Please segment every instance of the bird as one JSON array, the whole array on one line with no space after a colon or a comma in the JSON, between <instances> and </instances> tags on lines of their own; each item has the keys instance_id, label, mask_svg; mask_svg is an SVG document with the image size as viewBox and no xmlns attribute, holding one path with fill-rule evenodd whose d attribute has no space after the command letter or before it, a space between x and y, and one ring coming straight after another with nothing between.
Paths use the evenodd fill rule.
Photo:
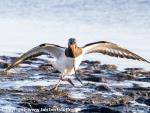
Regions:
<instances>
[{"instance_id":1,"label":"bird","mask_svg":"<svg viewBox=\"0 0 150 113\"><path fill-rule=\"evenodd\" d=\"M63 47L59 45L54 44L44 43L33 48L25 53L19 57L11 64L5 69L6 72L15 67L24 61L28 59L42 55L48 55L54 58L56 60L52 62L51 61L52 66L58 70L59 72L60 70L60 78L58 82L52 89L53 90L57 90L62 81L66 81L70 83L71 85L75 86L71 79L70 79L65 76L75 74L77 79L78 80L82 83L78 76L76 75L76 71L79 67L82 61L84 56L91 53L100 53L106 55L112 56L113 57L117 57L130 59L142 61L149 63L150 63L149 61L138 55L132 52L125 48L121 47L118 45L114 43L105 41L99 41L87 44L82 47L79 47L75 38L69 38L68 43L68 47Z\"/></svg>"}]
</instances>

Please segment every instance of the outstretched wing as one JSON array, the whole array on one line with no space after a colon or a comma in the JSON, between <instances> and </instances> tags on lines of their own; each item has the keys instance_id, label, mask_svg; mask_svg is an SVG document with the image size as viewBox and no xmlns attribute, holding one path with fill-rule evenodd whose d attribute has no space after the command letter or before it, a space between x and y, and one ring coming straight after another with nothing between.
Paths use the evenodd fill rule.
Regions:
<instances>
[{"instance_id":1,"label":"outstretched wing","mask_svg":"<svg viewBox=\"0 0 150 113\"><path fill-rule=\"evenodd\" d=\"M83 47L83 49L85 53L85 54L94 53L101 53L105 55L105 54L110 56L124 58L136 60L143 61L149 63L150 63L150 62L146 60L138 55L124 48L120 47L116 44L110 42L102 41L98 41L100 42L96 42L88 44Z\"/></svg>"},{"instance_id":2,"label":"outstretched wing","mask_svg":"<svg viewBox=\"0 0 150 113\"><path fill-rule=\"evenodd\" d=\"M36 47L35 47L32 49L28 51L21 56L13 63L7 67L5 71L7 71L16 66L22 62L28 59L32 59L30 58L36 57L42 55L49 55L57 59L58 59L62 52L64 52L65 48L57 45L52 44L48 44L44 43L46 44L42 44Z\"/></svg>"}]
</instances>

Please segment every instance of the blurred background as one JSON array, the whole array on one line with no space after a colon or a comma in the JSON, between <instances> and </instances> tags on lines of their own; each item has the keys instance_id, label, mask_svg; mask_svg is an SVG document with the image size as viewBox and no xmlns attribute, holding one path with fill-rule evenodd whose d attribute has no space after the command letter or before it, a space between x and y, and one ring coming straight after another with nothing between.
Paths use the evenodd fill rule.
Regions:
<instances>
[{"instance_id":1,"label":"blurred background","mask_svg":"<svg viewBox=\"0 0 150 113\"><path fill-rule=\"evenodd\" d=\"M25 52L33 47L38 45L42 43L53 43L58 44L62 46L67 46L68 38L73 37L77 39L80 47L88 43L103 40L116 43L142 56L150 61L150 1L148 0L0 0L0 55L6 55L10 54L19 56L15 53L21 53ZM103 63L114 64L118 65L119 69L122 69L126 67L141 67L146 69L150 69L150 65L146 63L135 61L118 59L96 54L96 55L92 54L85 57L85 59L95 60L99 60Z\"/></svg>"}]
</instances>

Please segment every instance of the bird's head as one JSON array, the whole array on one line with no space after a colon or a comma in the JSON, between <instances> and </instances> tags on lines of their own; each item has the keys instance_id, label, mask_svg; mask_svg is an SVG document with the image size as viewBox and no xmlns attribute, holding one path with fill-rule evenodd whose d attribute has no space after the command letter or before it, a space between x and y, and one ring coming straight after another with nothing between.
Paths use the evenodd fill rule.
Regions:
<instances>
[{"instance_id":1,"label":"bird's head","mask_svg":"<svg viewBox=\"0 0 150 113\"><path fill-rule=\"evenodd\" d=\"M70 38L68 41L68 47L74 46L78 45L76 43L76 39L74 38Z\"/></svg>"}]
</instances>

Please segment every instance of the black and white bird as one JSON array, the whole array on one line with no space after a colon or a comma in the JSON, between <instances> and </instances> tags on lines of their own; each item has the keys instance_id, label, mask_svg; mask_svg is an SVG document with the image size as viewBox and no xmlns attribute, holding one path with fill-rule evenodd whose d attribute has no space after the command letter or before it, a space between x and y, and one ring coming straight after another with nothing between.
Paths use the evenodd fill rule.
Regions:
<instances>
[{"instance_id":1,"label":"black and white bird","mask_svg":"<svg viewBox=\"0 0 150 113\"><path fill-rule=\"evenodd\" d=\"M64 76L74 74L76 69L78 69L79 66L82 60L84 55L91 53L102 53L102 54L111 56L116 57L124 58L142 61L149 63L150 63L150 62L146 60L140 56L126 49L121 47L116 44L110 42L102 41L91 43L88 44L82 47L78 47L77 44L76 39L72 38L70 38L68 42L68 47L62 47L58 45L53 44L49 44L45 43L33 48L25 53L21 56L13 63L7 67L5 71L7 71L16 66L25 60L42 55L47 54L55 58L57 60L54 62L52 62L52 64L57 70L61 72L60 78L58 83L55 85L53 89L57 89L61 81L67 81L74 86L73 82L69 79ZM77 77L80 82L81 82L79 78Z\"/></svg>"}]
</instances>

